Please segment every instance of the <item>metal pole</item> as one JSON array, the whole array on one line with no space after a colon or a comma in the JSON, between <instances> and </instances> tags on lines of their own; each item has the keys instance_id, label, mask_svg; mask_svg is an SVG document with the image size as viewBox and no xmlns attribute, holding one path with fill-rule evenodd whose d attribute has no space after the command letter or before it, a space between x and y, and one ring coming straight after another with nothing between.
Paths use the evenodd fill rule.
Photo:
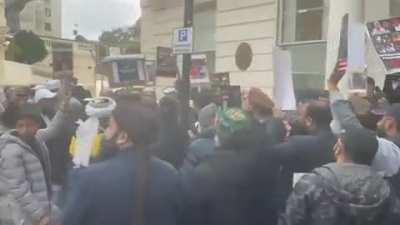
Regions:
<instances>
[{"instance_id":1,"label":"metal pole","mask_svg":"<svg viewBox=\"0 0 400 225\"><path fill-rule=\"evenodd\" d=\"M189 115L190 111L190 83L191 61L191 54L183 54L183 61L182 76L179 83L179 98L181 105L181 120L183 127L186 132L190 127ZM193 4L194 0L185 0L184 23L184 27L193 27Z\"/></svg>"}]
</instances>

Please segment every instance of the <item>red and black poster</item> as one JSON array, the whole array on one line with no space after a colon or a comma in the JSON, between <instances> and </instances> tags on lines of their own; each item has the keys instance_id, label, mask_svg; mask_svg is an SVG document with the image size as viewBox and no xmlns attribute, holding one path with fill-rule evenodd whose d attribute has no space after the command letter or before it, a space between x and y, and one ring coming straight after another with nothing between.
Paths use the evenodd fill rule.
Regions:
<instances>
[{"instance_id":1,"label":"red and black poster","mask_svg":"<svg viewBox=\"0 0 400 225\"><path fill-rule=\"evenodd\" d=\"M386 68L389 73L394 71L400 69L400 18L390 18L392 19L383 20L372 22L367 24L368 31L371 38L373 44L378 54L382 60Z\"/></svg>"}]
</instances>

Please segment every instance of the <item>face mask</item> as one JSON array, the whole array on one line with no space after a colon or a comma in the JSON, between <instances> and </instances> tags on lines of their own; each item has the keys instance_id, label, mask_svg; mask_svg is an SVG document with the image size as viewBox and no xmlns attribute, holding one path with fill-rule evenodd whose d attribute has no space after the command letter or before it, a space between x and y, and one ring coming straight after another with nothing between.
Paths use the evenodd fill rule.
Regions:
<instances>
[{"instance_id":1,"label":"face mask","mask_svg":"<svg viewBox=\"0 0 400 225\"><path fill-rule=\"evenodd\" d=\"M118 152L119 151L119 147L116 142L117 142L117 140L118 134L116 135L110 139L103 138L102 140L101 147L101 151L107 158L107 156L111 156Z\"/></svg>"}]
</instances>

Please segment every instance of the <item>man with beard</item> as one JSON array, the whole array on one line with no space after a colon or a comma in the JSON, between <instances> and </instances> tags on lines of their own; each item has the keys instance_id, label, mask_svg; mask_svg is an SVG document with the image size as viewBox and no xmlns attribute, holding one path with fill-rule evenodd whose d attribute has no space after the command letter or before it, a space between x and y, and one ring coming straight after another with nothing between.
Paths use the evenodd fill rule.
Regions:
<instances>
[{"instance_id":1,"label":"man with beard","mask_svg":"<svg viewBox=\"0 0 400 225\"><path fill-rule=\"evenodd\" d=\"M320 168L316 169L310 174L303 177L297 184L292 194L287 203L286 211L280 221L279 225L347 225L354 224L373 225L378 224L383 225L400 224L400 202L391 186L383 178L383 177L373 170L371 166L379 147L378 139L372 131L359 127L346 127L342 134L339 138L333 150L336 158L336 163L327 164Z\"/></svg>"},{"instance_id":2,"label":"man with beard","mask_svg":"<svg viewBox=\"0 0 400 225\"><path fill-rule=\"evenodd\" d=\"M378 122L378 135L391 141L397 145L399 148L400 146L400 104L396 103L391 106L387 111L381 121Z\"/></svg>"}]
</instances>

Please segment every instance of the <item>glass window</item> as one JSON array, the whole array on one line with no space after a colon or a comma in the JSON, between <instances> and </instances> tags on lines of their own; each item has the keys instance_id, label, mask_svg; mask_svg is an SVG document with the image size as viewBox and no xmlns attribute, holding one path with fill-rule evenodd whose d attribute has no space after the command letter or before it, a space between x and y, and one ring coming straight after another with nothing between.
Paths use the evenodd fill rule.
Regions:
<instances>
[{"instance_id":1,"label":"glass window","mask_svg":"<svg viewBox=\"0 0 400 225\"><path fill-rule=\"evenodd\" d=\"M46 7L45 12L46 17L51 17L51 9L47 8Z\"/></svg>"},{"instance_id":2,"label":"glass window","mask_svg":"<svg viewBox=\"0 0 400 225\"><path fill-rule=\"evenodd\" d=\"M286 43L325 40L326 26L327 23L325 1L327 0L281 0L281 16L280 43Z\"/></svg>"},{"instance_id":3,"label":"glass window","mask_svg":"<svg viewBox=\"0 0 400 225\"><path fill-rule=\"evenodd\" d=\"M45 23L44 26L45 31L52 31L52 27L50 23Z\"/></svg>"},{"instance_id":4,"label":"glass window","mask_svg":"<svg viewBox=\"0 0 400 225\"><path fill-rule=\"evenodd\" d=\"M296 91L311 90L322 90L324 87L325 74L326 60L326 43L315 43L317 44L303 45L297 45L289 46L285 48L291 52L292 60L292 67L294 83L294 88ZM303 56L307 55L307 57Z\"/></svg>"}]
</instances>

